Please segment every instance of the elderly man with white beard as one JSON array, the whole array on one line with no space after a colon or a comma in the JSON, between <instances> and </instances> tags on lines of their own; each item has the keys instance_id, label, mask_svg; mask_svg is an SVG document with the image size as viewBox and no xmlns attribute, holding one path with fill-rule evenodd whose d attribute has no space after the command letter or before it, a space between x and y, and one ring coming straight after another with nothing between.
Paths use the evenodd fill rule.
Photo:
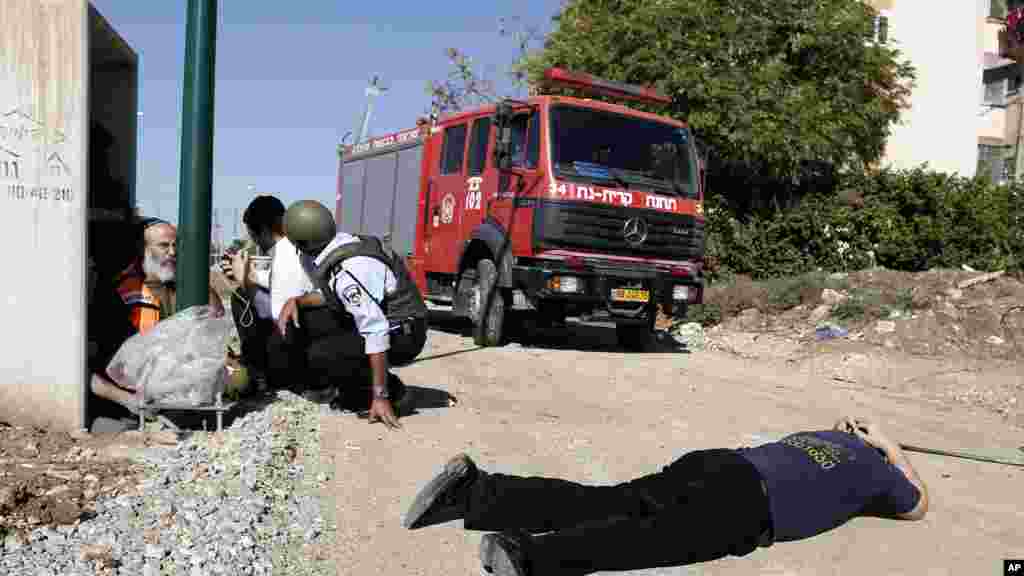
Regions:
<instances>
[{"instance_id":1,"label":"elderly man with white beard","mask_svg":"<svg viewBox=\"0 0 1024 576\"><path fill-rule=\"evenodd\" d=\"M137 230L138 250L136 259L118 275L114 283L114 289L119 298L115 310L108 307L106 314L124 315L129 319L131 326L129 330L110 333L103 347L108 353L94 363L90 386L93 393L100 397L117 403L136 414L137 401L134 391L123 388L114 383L105 372L106 364L125 340L136 333L145 333L162 320L174 314L176 310L175 276L176 272L176 226L157 218L146 218L140 221ZM224 313L223 303L211 284L208 303L220 314Z\"/></svg>"}]
</instances>

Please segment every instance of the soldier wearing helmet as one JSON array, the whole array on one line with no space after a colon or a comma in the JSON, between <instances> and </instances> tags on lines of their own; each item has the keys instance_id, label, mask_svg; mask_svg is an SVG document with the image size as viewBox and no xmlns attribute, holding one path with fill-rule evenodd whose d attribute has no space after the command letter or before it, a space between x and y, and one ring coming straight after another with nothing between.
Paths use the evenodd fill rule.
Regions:
<instances>
[{"instance_id":1,"label":"soldier wearing helmet","mask_svg":"<svg viewBox=\"0 0 1024 576\"><path fill-rule=\"evenodd\" d=\"M426 306L402 259L376 237L353 235L336 230L333 215L326 207L316 201L302 201L290 205L285 217L285 229L287 236L303 255L304 264L320 291L288 300L278 320L282 334L287 331L290 322L298 326L298 307L325 305L344 317L350 329L331 338L331 367L336 385L342 393L364 388L361 381L365 376L369 383L369 416L371 422L382 421L390 428L400 428L393 404L404 398L404 386L388 370L388 364L408 364L421 352L426 340Z\"/></svg>"}]
</instances>

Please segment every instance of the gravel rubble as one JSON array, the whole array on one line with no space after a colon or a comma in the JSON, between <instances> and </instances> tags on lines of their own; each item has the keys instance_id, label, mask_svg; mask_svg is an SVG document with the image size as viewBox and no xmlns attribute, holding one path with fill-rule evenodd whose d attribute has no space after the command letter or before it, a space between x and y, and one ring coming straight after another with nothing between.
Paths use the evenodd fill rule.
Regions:
<instances>
[{"instance_id":1,"label":"gravel rubble","mask_svg":"<svg viewBox=\"0 0 1024 576\"><path fill-rule=\"evenodd\" d=\"M330 471L319 463L319 406L283 390L274 401L261 410L242 415L220 434L195 433L172 447L149 447L137 457L148 470L136 493L96 499L94 513L72 525L39 528L29 533L27 539L11 533L0 544L0 573L14 576L141 575L323 575L336 573L325 552L332 545L335 531L331 506L321 506L321 489L330 479Z\"/></svg>"}]
</instances>

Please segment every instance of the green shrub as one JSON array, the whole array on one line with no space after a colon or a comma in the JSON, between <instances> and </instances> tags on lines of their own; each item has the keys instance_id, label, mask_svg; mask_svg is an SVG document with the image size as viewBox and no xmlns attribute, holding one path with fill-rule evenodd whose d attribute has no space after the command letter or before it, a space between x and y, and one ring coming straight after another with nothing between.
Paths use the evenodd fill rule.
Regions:
<instances>
[{"instance_id":1,"label":"green shrub","mask_svg":"<svg viewBox=\"0 0 1024 576\"><path fill-rule=\"evenodd\" d=\"M1019 271L1024 263L1024 183L996 186L982 178L968 179L921 169L848 174L841 176L835 192L804 198L796 208L767 217L738 218L723 204L710 200L706 226L710 283L741 273L757 279L794 276L815 270L854 271L877 265L894 270L913 271L968 265L976 269ZM794 295L786 288L776 294L780 305L794 301Z\"/></svg>"},{"instance_id":2,"label":"green shrub","mask_svg":"<svg viewBox=\"0 0 1024 576\"><path fill-rule=\"evenodd\" d=\"M892 309L902 312L909 312L919 308L914 298L913 289L904 288L898 290L895 296L895 302Z\"/></svg>"},{"instance_id":3,"label":"green shrub","mask_svg":"<svg viewBox=\"0 0 1024 576\"><path fill-rule=\"evenodd\" d=\"M862 299L856 298L850 298L834 306L831 312L831 317L835 319L843 321L860 320L866 316L868 312L867 307Z\"/></svg>"},{"instance_id":4,"label":"green shrub","mask_svg":"<svg viewBox=\"0 0 1024 576\"><path fill-rule=\"evenodd\" d=\"M703 304L696 304L688 306L685 318L686 322L695 322L700 324L705 327L713 326L719 324L722 320L722 311L719 305L712 303L707 303Z\"/></svg>"},{"instance_id":5,"label":"green shrub","mask_svg":"<svg viewBox=\"0 0 1024 576\"><path fill-rule=\"evenodd\" d=\"M775 310L787 310L803 304L815 304L819 301L822 290L833 286L825 273L809 273L796 276L771 279L766 282L768 293L768 305Z\"/></svg>"}]
</instances>

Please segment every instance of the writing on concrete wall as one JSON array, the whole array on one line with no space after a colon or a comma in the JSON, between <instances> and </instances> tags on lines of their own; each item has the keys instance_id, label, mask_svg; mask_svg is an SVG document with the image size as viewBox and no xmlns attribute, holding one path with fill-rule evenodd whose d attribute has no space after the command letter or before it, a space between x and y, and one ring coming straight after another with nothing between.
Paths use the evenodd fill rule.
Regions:
<instances>
[{"instance_id":1,"label":"writing on concrete wall","mask_svg":"<svg viewBox=\"0 0 1024 576\"><path fill-rule=\"evenodd\" d=\"M64 156L65 134L61 131L47 126L24 109L16 108L0 114L0 194L0 198L10 201L32 200L37 202L68 203L73 201L72 171Z\"/></svg>"}]
</instances>

